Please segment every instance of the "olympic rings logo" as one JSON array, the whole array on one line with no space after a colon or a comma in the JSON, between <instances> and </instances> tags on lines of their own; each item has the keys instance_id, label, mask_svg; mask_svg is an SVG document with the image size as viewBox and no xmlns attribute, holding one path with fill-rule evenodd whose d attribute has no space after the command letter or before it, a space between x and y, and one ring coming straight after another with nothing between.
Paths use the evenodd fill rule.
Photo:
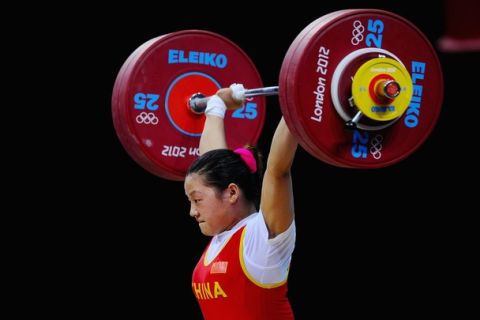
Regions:
<instances>
[{"instance_id":1,"label":"olympic rings logo","mask_svg":"<svg viewBox=\"0 0 480 320\"><path fill-rule=\"evenodd\" d=\"M141 112L136 118L136 122L140 124L150 124L157 125L159 121L158 117L156 117L154 113L150 112Z\"/></svg>"},{"instance_id":2,"label":"olympic rings logo","mask_svg":"<svg viewBox=\"0 0 480 320\"><path fill-rule=\"evenodd\" d=\"M383 139L383 136L379 134L378 134L369 142L371 143L370 152L372 155L376 160L380 159L382 155L381 151L383 147L382 143Z\"/></svg>"},{"instance_id":3,"label":"olympic rings logo","mask_svg":"<svg viewBox=\"0 0 480 320\"><path fill-rule=\"evenodd\" d=\"M352 37L351 42L352 44L356 46L357 45L362 41L364 37L363 34L365 30L364 26L362 24L359 20L355 20L353 23Z\"/></svg>"}]
</instances>

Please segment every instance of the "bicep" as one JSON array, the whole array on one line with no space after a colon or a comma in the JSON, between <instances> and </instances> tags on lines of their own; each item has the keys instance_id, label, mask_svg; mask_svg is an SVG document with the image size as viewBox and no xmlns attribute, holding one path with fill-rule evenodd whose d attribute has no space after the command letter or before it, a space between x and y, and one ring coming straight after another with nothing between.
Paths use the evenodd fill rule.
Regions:
<instances>
[{"instance_id":1,"label":"bicep","mask_svg":"<svg viewBox=\"0 0 480 320\"><path fill-rule=\"evenodd\" d=\"M292 181L290 172L280 176L270 173L267 167L263 182L261 201L260 205L269 233L269 237L272 238L288 229L292 222L294 217L294 205Z\"/></svg>"},{"instance_id":2,"label":"bicep","mask_svg":"<svg viewBox=\"0 0 480 320\"><path fill-rule=\"evenodd\" d=\"M270 239L288 228L293 220L294 214L293 194L291 174L291 168L298 143L289 130L283 117L278 125L273 138L263 182L261 200L261 206L269 232Z\"/></svg>"}]
</instances>

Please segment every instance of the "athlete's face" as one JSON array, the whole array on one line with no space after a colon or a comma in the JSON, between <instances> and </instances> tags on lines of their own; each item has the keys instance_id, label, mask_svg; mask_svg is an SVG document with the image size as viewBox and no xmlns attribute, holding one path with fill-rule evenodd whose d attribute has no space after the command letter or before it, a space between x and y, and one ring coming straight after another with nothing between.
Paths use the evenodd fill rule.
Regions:
<instances>
[{"instance_id":1,"label":"athlete's face","mask_svg":"<svg viewBox=\"0 0 480 320\"><path fill-rule=\"evenodd\" d=\"M202 233L209 236L215 235L225 230L231 225L234 218L232 214L228 211L230 207L230 203L228 193L228 189L222 192L218 192L213 187L205 186L203 177L194 173L186 177L184 185L186 194L191 204L190 215L197 220Z\"/></svg>"}]
</instances>

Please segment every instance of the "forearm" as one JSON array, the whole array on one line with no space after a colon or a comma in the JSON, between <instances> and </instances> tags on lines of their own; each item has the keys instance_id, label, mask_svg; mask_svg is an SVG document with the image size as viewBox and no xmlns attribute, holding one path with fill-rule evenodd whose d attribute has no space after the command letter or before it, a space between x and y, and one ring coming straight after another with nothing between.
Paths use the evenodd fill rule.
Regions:
<instances>
[{"instance_id":1,"label":"forearm","mask_svg":"<svg viewBox=\"0 0 480 320\"><path fill-rule=\"evenodd\" d=\"M208 100L207 107L205 111L206 119L202 133L199 146L200 154L201 155L211 150L218 149L224 149L228 148L225 135L224 122L224 118L226 109L235 109L239 107L243 104L243 100L235 100L233 97L235 92L236 96L244 90L243 85L234 84L229 88L223 88L217 91L217 93Z\"/></svg>"},{"instance_id":2,"label":"forearm","mask_svg":"<svg viewBox=\"0 0 480 320\"><path fill-rule=\"evenodd\" d=\"M285 231L289 227L293 220L294 214L294 202L291 175L291 168L298 143L296 139L290 132L283 117L279 123L273 137L263 182L261 200L260 206L269 232L269 237L272 238Z\"/></svg>"},{"instance_id":3,"label":"forearm","mask_svg":"<svg viewBox=\"0 0 480 320\"><path fill-rule=\"evenodd\" d=\"M199 149L201 155L208 151L215 149L222 149L227 148L224 127L224 119L216 116L206 116L204 127L200 140Z\"/></svg>"},{"instance_id":4,"label":"forearm","mask_svg":"<svg viewBox=\"0 0 480 320\"><path fill-rule=\"evenodd\" d=\"M270 152L267 163L267 169L273 174L277 176L282 176L288 174L290 171L298 144L297 140L291 133L287 126L283 116L278 125L273 137Z\"/></svg>"}]
</instances>

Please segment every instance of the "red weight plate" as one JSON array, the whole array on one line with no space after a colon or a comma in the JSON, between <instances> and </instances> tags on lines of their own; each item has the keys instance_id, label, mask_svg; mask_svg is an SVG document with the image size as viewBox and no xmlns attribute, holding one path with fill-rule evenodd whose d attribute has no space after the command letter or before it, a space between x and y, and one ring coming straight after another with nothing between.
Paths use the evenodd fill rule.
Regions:
<instances>
[{"instance_id":1,"label":"red weight plate","mask_svg":"<svg viewBox=\"0 0 480 320\"><path fill-rule=\"evenodd\" d=\"M342 10L330 13L323 16L314 21L304 28L291 44L282 64L279 82L279 98L282 109L282 113L290 130L297 138L305 150L316 157L325 162L335 165L334 163L330 163L330 159L318 152L317 147L308 139L308 135L297 119L299 119L297 112L298 107L285 107L289 105L294 106L296 101L293 99L294 91L288 89L294 89L294 81L296 81L292 75L291 70L293 70L297 67L291 63L297 61L296 55L303 53L301 43L308 43L308 37L312 37L317 29L320 28L335 17L350 10Z\"/></svg>"},{"instance_id":2,"label":"red weight plate","mask_svg":"<svg viewBox=\"0 0 480 320\"><path fill-rule=\"evenodd\" d=\"M302 133L299 137L300 142L304 148L318 158L334 165L355 168L376 168L391 165L403 159L419 148L434 128L440 114L443 97L443 78L439 61L434 49L422 32L407 20L395 14L381 10L371 9L357 9L344 11L323 23L315 25L303 39L290 48L294 53L283 63L280 75L279 91L282 113L287 108L290 116L287 125ZM398 60L405 65L413 80L414 94L409 107L402 117L386 124L371 123L367 120L354 130L345 129L345 120L335 107L331 93L335 91L343 108L347 111L351 78L361 63L379 55L387 56ZM334 72L341 75L337 82L338 88L331 89Z\"/></svg>"},{"instance_id":3,"label":"red weight plate","mask_svg":"<svg viewBox=\"0 0 480 320\"><path fill-rule=\"evenodd\" d=\"M143 158L146 156L140 153L136 155L133 151L131 152L128 150L135 150L135 146L136 140L130 139L131 131L124 127L125 117L124 110L120 108L120 94L124 93L128 84L128 77L123 76L130 73L133 67L135 67L135 58L140 55L156 41L161 41L159 40L165 36L163 35L152 39L144 43L135 50L127 59L122 66L117 76L114 86L112 97L112 116L114 125L118 136L122 144L134 160L138 163L149 161ZM177 180L176 176L163 169L162 174L163 178L171 180ZM133 143L134 145L126 145Z\"/></svg>"},{"instance_id":4,"label":"red weight plate","mask_svg":"<svg viewBox=\"0 0 480 320\"><path fill-rule=\"evenodd\" d=\"M211 32L199 30L186 30L169 34L150 40L138 48L126 61L117 76L112 96L112 110L114 126L122 144L132 158L149 172L166 179L182 181L191 162L198 156L199 140L205 119L204 115L195 115L188 107L188 99L199 91L207 96L214 94L220 87L227 87L233 83L241 83L247 88L263 87L262 82L255 66L246 54L235 44L222 36ZM265 97L259 96L246 103L244 108L233 111L228 111L225 117L226 137L228 144L232 149L246 144L256 144L264 124L265 114Z\"/></svg>"}]
</instances>

